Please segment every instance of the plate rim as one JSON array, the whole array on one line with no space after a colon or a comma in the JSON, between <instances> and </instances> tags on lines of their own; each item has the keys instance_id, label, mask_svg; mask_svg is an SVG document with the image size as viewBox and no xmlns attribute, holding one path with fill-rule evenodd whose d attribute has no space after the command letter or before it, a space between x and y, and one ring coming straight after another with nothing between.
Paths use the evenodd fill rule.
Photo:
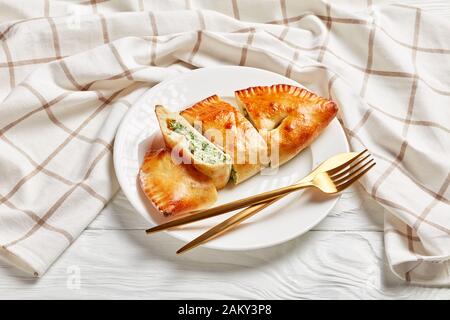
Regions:
<instances>
[{"instance_id":1,"label":"plate rim","mask_svg":"<svg viewBox=\"0 0 450 320\"><path fill-rule=\"evenodd\" d=\"M149 219L146 219L138 209L136 209L125 188L123 188L124 182L121 180L124 179L118 169L119 157L119 152L115 152L118 148L120 141L117 137L123 136L122 130L124 132L127 121L131 116L135 110L137 110L140 104L138 102L145 99L149 91L156 91L160 87L170 82L180 80L185 77L189 77L193 73L204 72L227 69L249 69L276 75L278 77L283 77L296 84L310 90L296 81L296 80L288 78L281 74L264 69L244 66L214 66L212 67L205 67L187 71L169 79L163 81L149 88L138 97L130 108L126 112L122 119L116 132L113 149L113 162L114 170L117 180L122 191L133 209L146 221L150 223L155 223ZM269 244L254 245L250 245L238 247L224 247L219 245L215 245L213 241L201 245L201 247L217 250L228 251L237 251L254 250L272 247L282 244L301 236L312 229L323 220L327 217L328 213L335 207L342 195L340 193L334 200L324 217L318 216L318 219L302 232L293 234L287 237L274 241ZM337 122L337 127L343 138L345 153L350 151L349 142L345 134L345 132L340 122L336 118L330 123ZM189 241L169 230L163 230L164 233L184 243ZM314 155L312 152L312 161L314 164Z\"/></svg>"}]
</instances>

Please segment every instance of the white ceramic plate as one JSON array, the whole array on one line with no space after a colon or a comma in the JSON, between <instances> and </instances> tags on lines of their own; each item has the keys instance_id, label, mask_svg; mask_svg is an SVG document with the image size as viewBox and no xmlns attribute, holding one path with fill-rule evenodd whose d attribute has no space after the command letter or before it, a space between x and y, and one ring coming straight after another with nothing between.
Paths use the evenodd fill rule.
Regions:
<instances>
[{"instance_id":1,"label":"white ceramic plate","mask_svg":"<svg viewBox=\"0 0 450 320\"><path fill-rule=\"evenodd\" d=\"M209 96L217 94L234 105L234 91L253 86L285 83L300 86L297 82L277 74L259 69L244 67L217 67L198 69L184 74L174 79L166 81L150 89L132 106L123 120L116 136L114 148L114 162L116 174L121 187L134 208L148 221L150 227L165 221L161 214L150 204L141 191L137 181L137 174L145 152L149 147L156 148L163 145L162 139L154 112L154 105L161 104L175 111L180 111ZM323 195L316 191L308 190L289 195L245 222L234 230L204 245L211 248L229 250L244 250L261 248L275 245L287 241L308 231L324 218L338 200L337 196ZM338 120L333 120L328 127L314 143L289 162L281 167L276 174L255 176L237 186L229 186L219 192L217 205L294 183L310 172L313 167L334 154L349 151L346 139ZM166 231L171 235L184 241L189 241L236 212L234 212L191 224L175 230Z\"/></svg>"}]
</instances>

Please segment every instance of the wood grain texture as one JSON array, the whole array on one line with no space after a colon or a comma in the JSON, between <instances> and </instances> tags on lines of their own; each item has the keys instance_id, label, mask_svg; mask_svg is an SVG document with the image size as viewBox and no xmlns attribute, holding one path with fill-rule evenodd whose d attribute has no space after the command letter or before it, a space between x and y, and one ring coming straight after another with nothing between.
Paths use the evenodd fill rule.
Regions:
<instances>
[{"instance_id":1,"label":"wood grain texture","mask_svg":"<svg viewBox=\"0 0 450 320\"><path fill-rule=\"evenodd\" d=\"M36 281L25 277L13 269L1 267L0 294L2 298L104 298L171 299L178 298L193 299L197 298L228 299L317 299L336 298L340 299L403 298L450 298L448 289L426 288L405 285L394 278L386 268L382 247L382 234L378 232L340 232L316 231L277 247L246 252L223 252L201 248L180 257L173 253L180 243L162 234L149 238L140 230L87 230L53 267L45 277ZM73 268L80 270L81 284L80 289L71 289L67 284L70 279L68 275Z\"/></svg>"},{"instance_id":2,"label":"wood grain texture","mask_svg":"<svg viewBox=\"0 0 450 320\"><path fill-rule=\"evenodd\" d=\"M105 209L99 217L63 255L42 279L31 279L20 271L0 262L0 298L60 298L83 299L96 298L196 299L325 299L329 298L346 299L439 299L450 299L450 288L428 288L404 284L391 273L384 257L382 225L383 208L353 187L344 194L328 217L312 231L287 243L270 248L245 252L228 252L199 248L181 256L176 256L175 251L183 243L165 234L145 235L145 221L135 213L121 193ZM75 271L80 273L80 288L73 287L72 277Z\"/></svg>"}]
</instances>

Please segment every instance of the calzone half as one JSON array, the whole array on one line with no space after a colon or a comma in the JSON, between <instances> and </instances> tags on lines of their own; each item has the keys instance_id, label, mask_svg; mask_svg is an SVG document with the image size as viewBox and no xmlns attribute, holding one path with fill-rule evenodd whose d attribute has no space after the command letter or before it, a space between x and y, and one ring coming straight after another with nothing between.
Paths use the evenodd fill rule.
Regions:
<instances>
[{"instance_id":1,"label":"calzone half","mask_svg":"<svg viewBox=\"0 0 450 320\"><path fill-rule=\"evenodd\" d=\"M181 112L181 115L186 118L189 122L207 138L218 146L224 149L227 154L231 156L233 162L231 176L231 180L236 184L240 183L259 172L268 161L267 146L264 140L258 132L248 120L243 116L241 112L225 101L220 99L216 94L195 104L191 107Z\"/></svg>"},{"instance_id":2,"label":"calzone half","mask_svg":"<svg viewBox=\"0 0 450 320\"><path fill-rule=\"evenodd\" d=\"M271 166L281 165L291 159L310 144L326 127L337 114L338 108L335 102L319 96L305 89L285 84L276 84L278 85L252 87L234 92L235 96L242 111L259 131L266 141L270 152Z\"/></svg>"},{"instance_id":3,"label":"calzone half","mask_svg":"<svg viewBox=\"0 0 450 320\"><path fill-rule=\"evenodd\" d=\"M231 157L224 152L221 148L215 145L191 126L187 120L177 113L172 112L162 106L158 105L155 110L164 140L166 144L172 151L172 157L180 157L177 161L185 163L191 163L199 171L212 179L215 185L218 189L222 188L228 183L231 172Z\"/></svg>"}]
</instances>

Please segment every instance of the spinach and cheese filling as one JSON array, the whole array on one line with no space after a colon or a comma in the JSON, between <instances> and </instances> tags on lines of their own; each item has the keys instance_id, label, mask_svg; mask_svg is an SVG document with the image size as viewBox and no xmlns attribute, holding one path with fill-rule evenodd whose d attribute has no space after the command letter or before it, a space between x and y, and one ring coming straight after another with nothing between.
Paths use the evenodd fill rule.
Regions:
<instances>
[{"instance_id":1,"label":"spinach and cheese filling","mask_svg":"<svg viewBox=\"0 0 450 320\"><path fill-rule=\"evenodd\" d=\"M237 179L237 174L235 169L234 168L233 166L231 169L230 180L234 183L236 183Z\"/></svg>"},{"instance_id":2,"label":"spinach and cheese filling","mask_svg":"<svg viewBox=\"0 0 450 320\"><path fill-rule=\"evenodd\" d=\"M167 127L172 131L179 134L184 136L187 140L189 144L189 150L195 157L203 162L212 164L221 163L227 163L231 162L231 157L218 148L212 143L204 137L198 133L194 132L184 125L177 121L173 119L169 119L167 122Z\"/></svg>"}]
</instances>

